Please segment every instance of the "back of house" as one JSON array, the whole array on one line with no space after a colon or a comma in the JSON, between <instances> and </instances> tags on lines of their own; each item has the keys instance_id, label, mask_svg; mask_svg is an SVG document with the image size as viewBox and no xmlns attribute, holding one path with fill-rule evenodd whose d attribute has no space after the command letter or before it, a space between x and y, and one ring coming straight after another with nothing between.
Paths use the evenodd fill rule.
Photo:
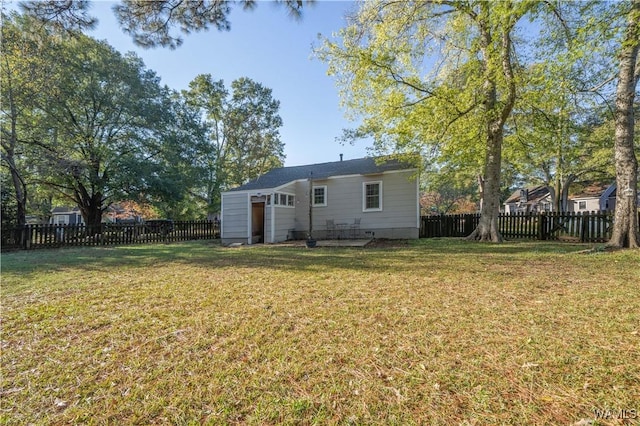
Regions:
<instances>
[{"instance_id":1,"label":"back of house","mask_svg":"<svg viewBox=\"0 0 640 426\"><path fill-rule=\"evenodd\" d=\"M350 160L274 169L252 181L222 194L222 211L221 236L223 244L238 243L248 244L281 242L286 240L307 238L311 234L314 239L341 238L375 238L408 239L418 238L420 224L418 170L413 163L390 158L363 158Z\"/></svg>"}]
</instances>

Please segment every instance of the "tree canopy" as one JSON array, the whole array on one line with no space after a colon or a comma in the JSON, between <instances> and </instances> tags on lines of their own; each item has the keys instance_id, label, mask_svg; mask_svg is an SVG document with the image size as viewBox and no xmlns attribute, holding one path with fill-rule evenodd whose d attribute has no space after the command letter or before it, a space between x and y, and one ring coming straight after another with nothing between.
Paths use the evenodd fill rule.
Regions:
<instances>
[{"instance_id":1,"label":"tree canopy","mask_svg":"<svg viewBox=\"0 0 640 426\"><path fill-rule=\"evenodd\" d=\"M214 83L210 76L197 77L189 91L180 93L160 84L160 78L133 53L121 54L106 43L74 31L53 26L35 26L32 17L15 14L3 16L2 97L2 180L12 184L2 197L14 200L2 213L15 215L19 224L26 223L26 213L50 207L53 202L78 206L87 224L99 225L109 204L128 200L154 205L167 216L175 219L203 217L219 208L219 192L282 164L284 145L278 136L282 121L278 114L279 102L273 98L271 90L248 78L234 80L229 93L221 81ZM38 206L28 204L36 196ZM205 188L213 180L215 189Z\"/></svg>"},{"instance_id":2,"label":"tree canopy","mask_svg":"<svg viewBox=\"0 0 640 426\"><path fill-rule=\"evenodd\" d=\"M273 168L282 166L285 158L284 145L279 136L279 130L283 123L278 113L280 104L272 95L272 90L246 77L235 80L231 83L231 92L226 88L222 80L214 81L210 74L204 74L196 77L189 85L189 89L181 93L188 104L199 111L204 120L207 131L207 143L204 147L198 160L202 185L197 193L201 199L206 201L212 214L220 210L221 192L232 187L241 185Z\"/></svg>"},{"instance_id":3,"label":"tree canopy","mask_svg":"<svg viewBox=\"0 0 640 426\"><path fill-rule=\"evenodd\" d=\"M366 2L334 40L324 39L324 43L317 51L320 58L329 64L329 74L336 76L344 104L347 108L363 118L363 124L355 134L372 136L378 149L404 152L422 150L427 144L442 162L466 163L469 169L481 177L483 198L481 224L472 238L501 241L497 226L500 197L500 178L504 129L515 103L518 72L514 58L516 24L527 14L535 12L540 4L536 2L478 2L456 1L402 3L384 0Z\"/></svg>"},{"instance_id":4,"label":"tree canopy","mask_svg":"<svg viewBox=\"0 0 640 426\"><path fill-rule=\"evenodd\" d=\"M234 7L238 6L245 10L253 10L257 5L257 0L228 0L224 1L214 0L195 1L187 0L123 0L114 6L113 10L124 32L130 35L135 43L143 48L162 47L176 48L181 45L183 40L179 33L188 34L192 32L206 31L212 27L220 31L227 31L231 29L229 15ZM68 29L85 29L93 27L97 20L89 14L90 2L86 0L79 1L40 0L21 2L22 7L25 11L45 23ZM303 10L303 0L275 0L276 4L283 5L290 17L301 18ZM308 4L313 0L307 0Z\"/></svg>"},{"instance_id":5,"label":"tree canopy","mask_svg":"<svg viewBox=\"0 0 640 426\"><path fill-rule=\"evenodd\" d=\"M364 2L337 36L323 38L315 53L328 64L328 73L336 78L343 105L351 117L362 120L360 127L345 132L346 139L368 136L373 138L376 149L383 153L423 152L431 168L450 172L468 182L477 175L481 196L481 222L471 238L495 241L502 240L496 227L500 196L508 182L503 181L505 171L517 181L537 176L563 194L575 178L599 170L603 175L612 171L612 140L607 144L594 136L595 130L611 120L615 57L625 43L621 35L631 2L610 3L595 1L582 3L526 1L468 1L396 2L388 0Z\"/></svg>"}]
</instances>

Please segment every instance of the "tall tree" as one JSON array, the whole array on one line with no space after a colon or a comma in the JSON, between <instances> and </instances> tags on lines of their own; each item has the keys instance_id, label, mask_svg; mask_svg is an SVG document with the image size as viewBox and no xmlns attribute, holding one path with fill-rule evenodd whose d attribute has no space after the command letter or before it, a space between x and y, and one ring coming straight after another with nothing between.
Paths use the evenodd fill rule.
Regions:
<instances>
[{"instance_id":1,"label":"tall tree","mask_svg":"<svg viewBox=\"0 0 640 426\"><path fill-rule=\"evenodd\" d=\"M42 102L41 108L46 116L46 130L50 138L38 161L41 183L57 191L59 195L78 205L87 225L99 225L104 211L112 200L121 198L131 190L157 185L161 177L151 160L162 152L163 136L160 131L171 118L167 115L170 94L159 86L159 80L153 72L146 69L140 59L132 54L122 56L107 44L81 35L61 41L60 48L46 58L58 68L57 80L51 82L56 92Z\"/></svg>"},{"instance_id":2,"label":"tall tree","mask_svg":"<svg viewBox=\"0 0 640 426\"><path fill-rule=\"evenodd\" d=\"M279 136L279 130L283 123L279 115L279 102L273 98L271 90L248 78L241 78L232 82L230 93L222 80L214 81L209 73L197 76L189 85L189 90L183 91L183 95L189 105L199 109L207 127L209 145L203 147L195 165L202 170L201 175L202 186L198 192L202 199L207 201L210 213L219 212L221 192L231 187L240 185L273 168L283 166L284 157L284 145Z\"/></svg>"},{"instance_id":3,"label":"tall tree","mask_svg":"<svg viewBox=\"0 0 640 426\"><path fill-rule=\"evenodd\" d=\"M15 198L15 223L21 225L25 223L26 219L30 173L28 161L25 160L29 151L42 142L37 123L43 116L38 110L38 106L42 99L50 90L55 67L51 66L44 60L42 52L52 47L50 34L42 28L34 28L32 19L15 14L2 16L2 57L0 61L1 95L0 108L2 112L0 119L0 139L2 166L7 169L13 189L11 193Z\"/></svg>"},{"instance_id":4,"label":"tall tree","mask_svg":"<svg viewBox=\"0 0 640 426\"><path fill-rule=\"evenodd\" d=\"M550 73L548 69L543 71L540 66L535 66L534 72L529 72L526 84L522 86L519 101L508 124L510 131L505 140L505 167L512 167L521 178L529 184L541 184L553 189L555 211L567 211L570 186L579 179L611 180L612 172L611 162L612 154L612 144L608 144L606 139L596 137L595 130L602 125L603 115L603 107L592 109L588 100L582 100L576 91L578 82L568 82L558 67L558 74ZM590 94L587 98L592 98L594 94Z\"/></svg>"},{"instance_id":5,"label":"tall tree","mask_svg":"<svg viewBox=\"0 0 640 426\"><path fill-rule=\"evenodd\" d=\"M326 39L318 51L319 57L329 63L329 73L337 76L344 104L356 115L363 115L363 124L356 134L372 135L378 148L397 151L420 149L425 143L435 145L441 158L476 165L482 192L481 220L477 228L468 238L498 242L502 241L498 226L501 185L502 148L505 126L516 101L517 71L514 62L514 33L521 18L539 8L540 3L531 1L453 1L401 2L378 0L363 4L356 16L352 18L348 27L340 31L338 43Z\"/></svg>"},{"instance_id":6,"label":"tall tree","mask_svg":"<svg viewBox=\"0 0 640 426\"><path fill-rule=\"evenodd\" d=\"M537 15L532 31L535 36L532 49L523 53L524 73L516 107L508 124L510 130L505 149L505 160L523 175L526 180L544 184L552 188L555 195L555 210L567 210L570 185L580 179L599 179L610 180L612 176L612 146L595 137L594 130L608 120L608 102L612 97L612 87L611 64L609 59L615 27L619 20L611 3L598 1L585 1L580 3L556 2L554 13L541 13Z\"/></svg>"},{"instance_id":7,"label":"tall tree","mask_svg":"<svg viewBox=\"0 0 640 426\"><path fill-rule=\"evenodd\" d=\"M229 94L222 80L214 81L210 74L199 75L189 83L189 89L181 93L187 104L199 111L206 127L207 143L201 147L199 155L194 158L194 166L201 170L200 175L201 186L193 190L193 195L199 198L207 204L207 211L211 214L218 212L221 200L220 194L228 180L225 167L227 152L227 140L224 121L226 106L226 100Z\"/></svg>"},{"instance_id":8,"label":"tall tree","mask_svg":"<svg viewBox=\"0 0 640 426\"><path fill-rule=\"evenodd\" d=\"M280 102L273 98L272 90L248 78L244 77L233 81L231 85L232 95L228 105L225 122L225 128L229 144L229 154L227 167L229 175L228 185L238 186L261 175L274 168L282 167L285 158L284 145L280 138L279 129L284 125L279 113Z\"/></svg>"},{"instance_id":9,"label":"tall tree","mask_svg":"<svg viewBox=\"0 0 640 426\"><path fill-rule=\"evenodd\" d=\"M640 0L631 0L627 16L627 22L619 54L618 83L617 81L615 112L615 153L617 196L614 226L609 246L636 248L640 247L640 239L637 204L638 182L638 163L634 148L634 101L636 94L636 89L640 75L639 51L640 47Z\"/></svg>"},{"instance_id":10,"label":"tall tree","mask_svg":"<svg viewBox=\"0 0 640 426\"><path fill-rule=\"evenodd\" d=\"M184 0L124 0L114 6L114 12L124 31L131 36L137 45L147 48L159 46L173 48L180 46L183 41L179 34L175 34L172 30L177 26L184 35L194 31L207 31L211 26L220 31L227 31L232 27L228 17L234 5L238 5L247 11L256 8L257 0L204 0L200 1ZM22 2L24 10L42 21L71 29L91 28L97 21L88 14L89 1L84 0L41 0ZM303 0L276 0L275 3L283 5L291 17L298 18L302 16ZM307 0L308 4L314 0Z\"/></svg>"}]
</instances>

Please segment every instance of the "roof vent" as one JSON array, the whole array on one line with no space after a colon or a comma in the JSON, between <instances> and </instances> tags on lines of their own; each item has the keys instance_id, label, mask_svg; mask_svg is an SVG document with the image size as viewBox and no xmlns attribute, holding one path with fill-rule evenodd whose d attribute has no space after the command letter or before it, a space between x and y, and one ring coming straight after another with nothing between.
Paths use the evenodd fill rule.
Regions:
<instances>
[{"instance_id":1,"label":"roof vent","mask_svg":"<svg viewBox=\"0 0 640 426\"><path fill-rule=\"evenodd\" d=\"M343 154L342 153L338 155L340 155L340 160L342 163L343 159Z\"/></svg>"}]
</instances>

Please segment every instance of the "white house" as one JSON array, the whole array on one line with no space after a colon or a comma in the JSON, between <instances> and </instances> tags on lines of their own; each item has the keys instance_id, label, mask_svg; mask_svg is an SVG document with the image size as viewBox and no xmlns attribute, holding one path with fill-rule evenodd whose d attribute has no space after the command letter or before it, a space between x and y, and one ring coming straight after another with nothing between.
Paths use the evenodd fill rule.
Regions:
<instances>
[{"instance_id":1,"label":"white house","mask_svg":"<svg viewBox=\"0 0 640 426\"><path fill-rule=\"evenodd\" d=\"M579 193L573 194L570 198L570 211L580 212L603 211L614 211L616 202L616 184L591 183L591 184L583 188Z\"/></svg>"},{"instance_id":2,"label":"white house","mask_svg":"<svg viewBox=\"0 0 640 426\"><path fill-rule=\"evenodd\" d=\"M616 183L610 184L597 182L593 182L586 185L582 184L579 191L569 196L567 209L571 212L615 211L617 191L616 193ZM515 191L505 202L505 213L535 212L546 211L553 211L553 189L543 185L520 189Z\"/></svg>"},{"instance_id":3,"label":"white house","mask_svg":"<svg viewBox=\"0 0 640 426\"><path fill-rule=\"evenodd\" d=\"M520 213L526 213L548 211L553 211L553 193L551 188L543 185L535 186L516 190L504 203L505 209L505 213L509 214Z\"/></svg>"},{"instance_id":4,"label":"white house","mask_svg":"<svg viewBox=\"0 0 640 426\"><path fill-rule=\"evenodd\" d=\"M334 238L372 238L413 239L419 237L420 224L418 170L414 165L393 159L362 158L358 159L274 169L246 184L222 193L221 224L221 239L224 244L235 243L253 244L262 242L271 243L281 242L290 239L305 239L309 232L309 212L311 203L312 234L315 239Z\"/></svg>"},{"instance_id":5,"label":"white house","mask_svg":"<svg viewBox=\"0 0 640 426\"><path fill-rule=\"evenodd\" d=\"M50 223L56 225L83 225L84 221L82 216L78 207L53 207Z\"/></svg>"}]
</instances>

